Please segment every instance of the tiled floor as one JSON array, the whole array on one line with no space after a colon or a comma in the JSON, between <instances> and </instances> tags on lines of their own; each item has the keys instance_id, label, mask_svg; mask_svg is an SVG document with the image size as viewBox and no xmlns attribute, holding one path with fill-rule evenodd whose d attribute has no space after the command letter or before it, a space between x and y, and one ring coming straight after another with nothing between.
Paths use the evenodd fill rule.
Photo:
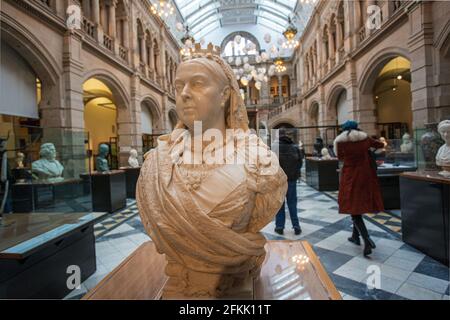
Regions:
<instances>
[{"instance_id":1,"label":"tiled floor","mask_svg":"<svg viewBox=\"0 0 450 320\"><path fill-rule=\"evenodd\" d=\"M367 300L428 299L438 300L449 299L449 268L423 254L403 243L398 233L379 225L370 218L366 217L366 225L377 246L369 260L362 255L362 248L351 243L347 239L351 234L352 225L350 216L339 215L336 200L325 194L312 189L303 183L298 184L299 193L298 210L303 233L296 237L287 218L284 237L274 233L274 226L273 222L262 230L267 239L297 239L306 240L310 242L328 273L345 300L363 299ZM130 219L130 210L136 215L136 209L132 203L126 214L129 220L103 235L98 237L96 244L97 256L97 272L82 284L82 288L71 293L67 298L78 299L94 286L141 244L149 239L144 230L138 215ZM380 277L372 277L379 272ZM379 283L372 279L380 279ZM100 225L95 229L100 230Z\"/></svg>"}]
</instances>

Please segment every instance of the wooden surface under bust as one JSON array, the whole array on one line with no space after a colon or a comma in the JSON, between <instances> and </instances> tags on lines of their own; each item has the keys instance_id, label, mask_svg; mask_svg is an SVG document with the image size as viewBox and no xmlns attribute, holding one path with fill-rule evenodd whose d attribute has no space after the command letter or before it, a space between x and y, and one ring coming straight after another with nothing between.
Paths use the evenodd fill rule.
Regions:
<instances>
[{"instance_id":1,"label":"wooden surface under bust","mask_svg":"<svg viewBox=\"0 0 450 320\"><path fill-rule=\"evenodd\" d=\"M304 241L293 241L283 240L281 241L268 241L266 248L267 254L259 278L254 281L252 289L250 284L244 286L253 292L253 300L285 300L289 299L316 300L338 300L342 299L340 295L308 242ZM163 289L168 279L164 272L166 263L165 256L157 253L154 244L150 241L143 244L87 294L82 299L87 300L157 300L162 298ZM235 297L225 297L222 299L230 299L249 298L239 295ZM180 297L178 299L189 299L189 297Z\"/></svg>"}]
</instances>

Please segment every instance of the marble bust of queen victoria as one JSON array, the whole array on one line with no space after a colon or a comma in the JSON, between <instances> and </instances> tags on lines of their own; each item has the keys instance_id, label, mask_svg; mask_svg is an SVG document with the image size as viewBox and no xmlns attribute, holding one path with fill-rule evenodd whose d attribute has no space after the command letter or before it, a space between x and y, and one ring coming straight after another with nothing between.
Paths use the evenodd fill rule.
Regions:
<instances>
[{"instance_id":1,"label":"marble bust of queen victoria","mask_svg":"<svg viewBox=\"0 0 450 320\"><path fill-rule=\"evenodd\" d=\"M178 66L175 82L176 90L176 109L179 121L173 133L158 138L158 146L145 155L137 188L137 202L144 227L154 242L159 253L166 255L167 265L165 271L169 279L163 291L163 298L205 298L226 296L258 275L266 254L264 248L266 241L260 230L271 221L283 202L287 188L287 179L279 164L277 156L255 135L249 132L246 110L239 92L239 86L231 68L219 55L218 49L209 45L207 50L202 50L197 43L193 56ZM215 138L210 138L212 130Z\"/></svg>"}]
</instances>

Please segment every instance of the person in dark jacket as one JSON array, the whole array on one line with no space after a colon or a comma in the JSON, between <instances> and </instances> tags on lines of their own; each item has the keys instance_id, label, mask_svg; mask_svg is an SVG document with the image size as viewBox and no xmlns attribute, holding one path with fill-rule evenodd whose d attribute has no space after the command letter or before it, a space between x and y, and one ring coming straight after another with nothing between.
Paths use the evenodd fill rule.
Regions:
<instances>
[{"instance_id":1,"label":"person in dark jacket","mask_svg":"<svg viewBox=\"0 0 450 320\"><path fill-rule=\"evenodd\" d=\"M297 213L297 181L300 177L300 170L303 164L302 155L298 145L294 143L292 139L286 135L284 131L280 130L280 136L278 144L278 149L280 165L287 176L288 180L287 203L293 228L296 235L301 235L301 229ZM279 234L283 234L285 225L285 201L276 216L276 225L275 232Z\"/></svg>"}]
</instances>

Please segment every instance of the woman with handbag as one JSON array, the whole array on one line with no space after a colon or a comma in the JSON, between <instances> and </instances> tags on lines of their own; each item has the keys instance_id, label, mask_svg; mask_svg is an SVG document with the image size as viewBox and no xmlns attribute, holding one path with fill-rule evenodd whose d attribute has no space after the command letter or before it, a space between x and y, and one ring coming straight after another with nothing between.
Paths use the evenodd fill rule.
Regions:
<instances>
[{"instance_id":1,"label":"woman with handbag","mask_svg":"<svg viewBox=\"0 0 450 320\"><path fill-rule=\"evenodd\" d=\"M366 213L376 213L384 210L383 202L381 194L376 171L372 166L372 160L369 151L370 148L378 149L383 147L382 143L369 137L365 132L361 131L358 127L358 123L354 121L347 121L342 126L343 132L334 140L334 150L339 160L343 162L343 166L340 180L339 195L338 199L339 205L339 213L344 214L351 214L353 222L353 234L348 240L360 246L359 234L364 239L364 256L370 255L375 247L375 244L369 236L368 232L363 220L362 215Z\"/></svg>"}]
</instances>

